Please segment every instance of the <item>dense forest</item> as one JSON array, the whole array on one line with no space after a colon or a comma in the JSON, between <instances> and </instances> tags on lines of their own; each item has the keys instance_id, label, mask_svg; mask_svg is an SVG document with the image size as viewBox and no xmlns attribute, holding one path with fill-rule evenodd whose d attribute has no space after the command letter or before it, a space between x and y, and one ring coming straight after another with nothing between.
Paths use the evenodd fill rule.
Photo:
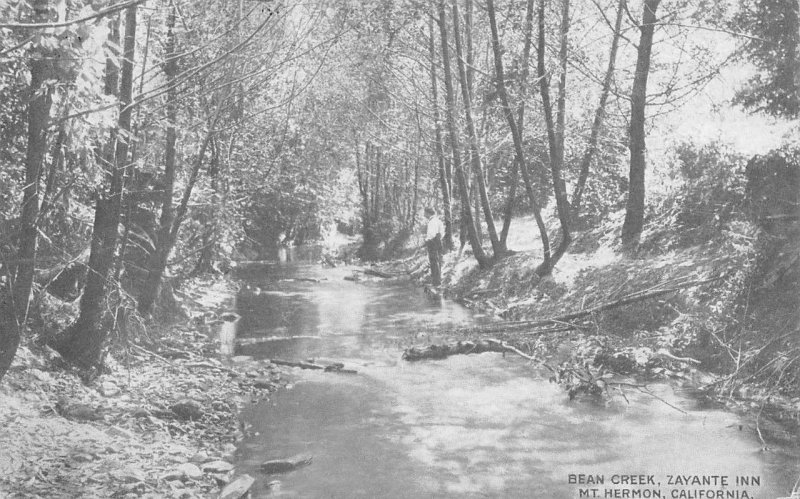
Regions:
<instances>
[{"instance_id":1,"label":"dense forest","mask_svg":"<svg viewBox=\"0 0 800 499\"><path fill-rule=\"evenodd\" d=\"M435 207L445 224L444 250L467 259L475 275L506 275L501 291L539 297L568 254L602 243L624 258L645 267L653 256L694 247L723 270L714 275L715 289L700 299L704 315L679 323L689 331L681 346L707 364L748 381L767 381L793 397L800 393L800 333L798 321L800 150L800 8L797 0L354 0L290 2L281 0L0 0L0 380L7 373L21 344L51 349L89 381L102 371L109 349L152 333L176 315L174 292L197 276L225 275L240 262L263 259L279 245L296 246L347 236L358 248L333 251L324 259L369 262L396 259L418 247L426 207ZM536 240L536 248L514 247L525 236Z\"/></svg>"}]
</instances>

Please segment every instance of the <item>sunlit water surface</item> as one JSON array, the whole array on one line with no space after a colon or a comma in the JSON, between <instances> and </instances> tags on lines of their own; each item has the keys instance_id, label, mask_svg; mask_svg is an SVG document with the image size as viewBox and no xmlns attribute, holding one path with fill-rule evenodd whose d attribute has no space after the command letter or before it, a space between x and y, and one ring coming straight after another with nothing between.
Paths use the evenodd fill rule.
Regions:
<instances>
[{"instance_id":1,"label":"sunlit water surface","mask_svg":"<svg viewBox=\"0 0 800 499\"><path fill-rule=\"evenodd\" d=\"M257 477L254 496L341 498L511 497L558 498L595 497L673 497L704 499L696 490L737 492L762 499L788 496L800 471L796 456L782 449L762 452L756 436L741 428L736 415L719 410L701 409L698 403L667 384L651 387L658 396L686 412L634 391L605 405L569 401L564 392L523 359L495 354L457 356L444 360L408 363L399 358L404 347L433 340L426 333L430 325L467 325L486 320L451 302L435 299L407 283L344 281L351 269L323 269L317 264L290 261L285 253L275 263L243 267L238 275L249 286L237 296L238 337L246 343L237 347L236 354L272 359L336 361L359 371L357 375L297 371L291 389L274 393L270 400L247 407L242 416L251 431L239 448L237 470ZM668 485L669 475L712 475L758 477L761 485L684 487ZM284 475L268 476L259 471L259 463L300 453L313 454L313 464ZM610 484L614 475L652 475L657 484L629 487ZM604 485L570 484L570 475L603 476ZM316 282L290 280L299 278L320 279Z\"/></svg>"}]
</instances>

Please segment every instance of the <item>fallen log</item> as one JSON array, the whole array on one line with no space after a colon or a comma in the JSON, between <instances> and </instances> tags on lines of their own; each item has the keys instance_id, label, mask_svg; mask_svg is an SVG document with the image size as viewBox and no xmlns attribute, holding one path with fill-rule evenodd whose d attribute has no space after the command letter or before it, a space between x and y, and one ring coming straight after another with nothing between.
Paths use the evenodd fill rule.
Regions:
<instances>
[{"instance_id":1,"label":"fallen log","mask_svg":"<svg viewBox=\"0 0 800 499\"><path fill-rule=\"evenodd\" d=\"M510 352L521 356L529 360L535 360L534 358L507 344L497 339L485 339L473 341L461 341L439 345L430 345L426 347L412 347L404 351L402 358L407 361L415 361L429 359L442 359L453 355L470 354L476 354L490 352L503 353Z\"/></svg>"},{"instance_id":2,"label":"fallen log","mask_svg":"<svg viewBox=\"0 0 800 499\"><path fill-rule=\"evenodd\" d=\"M270 359L271 363L278 365L293 367L297 367L302 369L317 370L322 370L325 372L331 372L345 374L357 374L357 370L345 369L344 364L338 362L325 366L317 364L312 362L292 361L277 359Z\"/></svg>"},{"instance_id":3,"label":"fallen log","mask_svg":"<svg viewBox=\"0 0 800 499\"><path fill-rule=\"evenodd\" d=\"M298 361L290 361L278 359L270 359L270 362L274 364L279 365L291 367L298 367L303 369L318 370L324 370L325 367L314 363Z\"/></svg>"}]
</instances>

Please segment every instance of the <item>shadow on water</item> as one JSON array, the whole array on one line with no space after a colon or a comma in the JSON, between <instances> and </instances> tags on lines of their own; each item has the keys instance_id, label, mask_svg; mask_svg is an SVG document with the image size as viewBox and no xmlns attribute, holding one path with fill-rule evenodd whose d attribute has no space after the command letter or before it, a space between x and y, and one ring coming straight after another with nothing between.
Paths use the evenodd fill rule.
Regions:
<instances>
[{"instance_id":1,"label":"shadow on water","mask_svg":"<svg viewBox=\"0 0 800 499\"><path fill-rule=\"evenodd\" d=\"M360 372L355 376L305 371L296 373L292 389L273 394L270 400L247 407L242 416L251 431L239 448L237 468L258 478L254 496L319 497L510 497L571 498L598 486L598 497L678 497L689 499L712 497L755 497L765 499L788 495L798 474L798 457L776 452L759 452L759 442L733 414L700 406L699 402L667 384L652 386L657 395L686 413L634 391L603 406L573 402L522 359L491 354L460 356L433 362L405 363L399 356L405 346L430 341L425 328L431 325L466 325L485 320L450 302L430 297L417 288L395 283L344 281L351 269L323 269L290 251L275 262L240 269L239 276L246 285L237 298L237 354L291 360L318 359L343 362ZM724 489L740 495L686 495L698 490L723 491L720 487L675 487L668 485L668 475L695 475L758 476L761 485ZM313 454L313 464L283 476L264 476L258 469L261 462L302 453ZM612 475L653 475L654 483L630 488L611 484ZM602 475L606 484L581 486L569 483L569 474ZM281 489L269 488L269 481L281 480Z\"/></svg>"}]
</instances>

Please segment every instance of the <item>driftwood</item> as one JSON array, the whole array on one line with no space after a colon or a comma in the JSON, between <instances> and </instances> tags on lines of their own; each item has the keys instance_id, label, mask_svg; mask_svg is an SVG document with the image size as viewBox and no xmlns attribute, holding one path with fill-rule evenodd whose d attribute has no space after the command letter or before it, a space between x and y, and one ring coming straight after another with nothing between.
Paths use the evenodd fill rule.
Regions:
<instances>
[{"instance_id":1,"label":"driftwood","mask_svg":"<svg viewBox=\"0 0 800 499\"><path fill-rule=\"evenodd\" d=\"M534 358L507 344L497 339L485 339L474 341L461 341L440 345L430 345L426 347L412 347L408 349L403 353L402 358L408 361L415 361L427 359L442 359L453 355L466 354L475 354L489 352L494 352L503 353L510 352L521 356L529 360L534 360Z\"/></svg>"},{"instance_id":2,"label":"driftwood","mask_svg":"<svg viewBox=\"0 0 800 499\"><path fill-rule=\"evenodd\" d=\"M302 282L319 283L323 280L322 279L314 278L296 277L292 277L294 278L282 278L277 281L282 282Z\"/></svg>"}]
</instances>

